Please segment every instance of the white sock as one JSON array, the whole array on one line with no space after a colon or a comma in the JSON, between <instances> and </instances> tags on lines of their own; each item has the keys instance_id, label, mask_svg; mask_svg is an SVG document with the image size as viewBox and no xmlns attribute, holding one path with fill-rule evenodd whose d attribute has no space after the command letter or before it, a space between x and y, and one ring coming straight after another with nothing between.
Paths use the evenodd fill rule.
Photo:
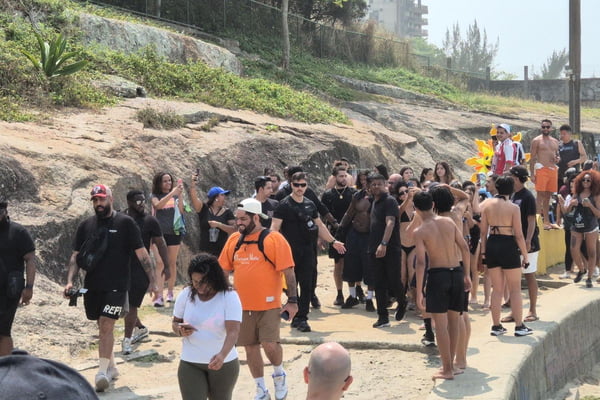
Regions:
<instances>
[{"instance_id":1,"label":"white sock","mask_svg":"<svg viewBox=\"0 0 600 400\"><path fill-rule=\"evenodd\" d=\"M365 297L369 300L371 300L373 298L374 292L373 290L368 290L367 293L367 297Z\"/></svg>"},{"instance_id":2,"label":"white sock","mask_svg":"<svg viewBox=\"0 0 600 400\"><path fill-rule=\"evenodd\" d=\"M349 292L350 296L354 298L355 296L356 298L356 288L354 285L353 287L349 287Z\"/></svg>"},{"instance_id":3,"label":"white sock","mask_svg":"<svg viewBox=\"0 0 600 400\"><path fill-rule=\"evenodd\" d=\"M274 376L280 376L285 374L285 372L283 368L283 364L282 364L278 366L275 366L274 364Z\"/></svg>"},{"instance_id":4,"label":"white sock","mask_svg":"<svg viewBox=\"0 0 600 400\"><path fill-rule=\"evenodd\" d=\"M99 372L104 373L106 374L111 360L107 358L99 358Z\"/></svg>"},{"instance_id":5,"label":"white sock","mask_svg":"<svg viewBox=\"0 0 600 400\"><path fill-rule=\"evenodd\" d=\"M263 391L267 391L266 386L264 379L264 377L259 377L254 379L257 386L261 388Z\"/></svg>"}]
</instances>

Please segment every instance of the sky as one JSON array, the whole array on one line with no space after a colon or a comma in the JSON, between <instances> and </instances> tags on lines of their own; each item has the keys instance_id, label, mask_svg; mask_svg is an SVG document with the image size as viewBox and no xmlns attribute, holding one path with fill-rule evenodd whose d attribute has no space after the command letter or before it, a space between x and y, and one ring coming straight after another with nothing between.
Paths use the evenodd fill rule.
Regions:
<instances>
[{"instance_id":1,"label":"sky","mask_svg":"<svg viewBox=\"0 0 600 400\"><path fill-rule=\"evenodd\" d=\"M535 72L540 72L542 66L554 50L558 51L569 46L569 0L422 0L422 4L428 6L428 27L428 41L441 48L445 37L446 29L458 22L463 38L468 26L476 19L481 32L485 29L489 41L493 43L499 38L499 48L495 61L495 70L516 74L520 80L523 76L523 66L528 64L530 78L532 64ZM581 17L582 77L600 77L600 53L597 41L600 37L600 0L581 0Z\"/></svg>"}]
</instances>

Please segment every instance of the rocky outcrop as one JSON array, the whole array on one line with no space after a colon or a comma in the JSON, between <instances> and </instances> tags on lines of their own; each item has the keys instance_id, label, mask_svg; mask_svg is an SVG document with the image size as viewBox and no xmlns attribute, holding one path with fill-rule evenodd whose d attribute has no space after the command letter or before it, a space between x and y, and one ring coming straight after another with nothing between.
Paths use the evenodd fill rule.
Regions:
<instances>
[{"instance_id":1,"label":"rocky outcrop","mask_svg":"<svg viewBox=\"0 0 600 400\"><path fill-rule=\"evenodd\" d=\"M199 60L214 68L221 68L237 75L242 75L242 65L234 54L223 48L203 41L151 26L110 19L83 13L79 17L79 26L83 33L82 41L86 44L98 44L112 49L132 53L150 45L154 46L158 54L173 62L182 63Z\"/></svg>"},{"instance_id":2,"label":"rocky outcrop","mask_svg":"<svg viewBox=\"0 0 600 400\"><path fill-rule=\"evenodd\" d=\"M129 98L142 97L146 97L147 93L145 88L137 84L136 83L120 77L112 75L105 75L103 79L97 80L92 83L96 88L101 89L117 97Z\"/></svg>"}]
</instances>

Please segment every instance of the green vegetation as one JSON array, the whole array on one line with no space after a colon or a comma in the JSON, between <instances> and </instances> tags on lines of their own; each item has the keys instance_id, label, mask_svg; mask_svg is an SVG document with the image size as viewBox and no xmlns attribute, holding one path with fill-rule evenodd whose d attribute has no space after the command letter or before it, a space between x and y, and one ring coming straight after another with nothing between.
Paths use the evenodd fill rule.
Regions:
<instances>
[{"instance_id":1,"label":"green vegetation","mask_svg":"<svg viewBox=\"0 0 600 400\"><path fill-rule=\"evenodd\" d=\"M39 58L28 52L23 50L21 51L31 62L35 69L44 74L48 79L73 74L84 68L87 64L86 60L77 61L67 65L62 65L69 60L79 55L79 52L66 52L67 40L61 32L48 43L42 37L39 33L34 31L33 33L37 40L38 46Z\"/></svg>"},{"instance_id":2,"label":"green vegetation","mask_svg":"<svg viewBox=\"0 0 600 400\"><path fill-rule=\"evenodd\" d=\"M169 130L170 129L175 129L183 127L185 124L184 118L173 110L170 109L166 110L158 110L148 107L136 111L136 119L143 124L144 128L163 129Z\"/></svg>"}]
</instances>

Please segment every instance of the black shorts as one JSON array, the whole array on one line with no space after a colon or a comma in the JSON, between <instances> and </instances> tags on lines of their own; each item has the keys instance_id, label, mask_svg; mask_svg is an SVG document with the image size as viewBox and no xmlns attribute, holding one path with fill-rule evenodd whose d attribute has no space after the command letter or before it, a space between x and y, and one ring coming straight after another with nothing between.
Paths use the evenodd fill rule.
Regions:
<instances>
[{"instance_id":1,"label":"black shorts","mask_svg":"<svg viewBox=\"0 0 600 400\"><path fill-rule=\"evenodd\" d=\"M520 252L514 236L510 235L490 235L486 245L485 262L488 268L500 267L504 269L511 269L520 268L521 266Z\"/></svg>"},{"instance_id":2,"label":"black shorts","mask_svg":"<svg viewBox=\"0 0 600 400\"><path fill-rule=\"evenodd\" d=\"M165 240L167 246L173 246L180 245L182 240L182 236L180 235L168 234L164 234L163 236Z\"/></svg>"},{"instance_id":3,"label":"black shorts","mask_svg":"<svg viewBox=\"0 0 600 400\"><path fill-rule=\"evenodd\" d=\"M4 296L0 296L0 336L11 336L11 331L16 312L20 299L9 299Z\"/></svg>"},{"instance_id":4,"label":"black shorts","mask_svg":"<svg viewBox=\"0 0 600 400\"><path fill-rule=\"evenodd\" d=\"M138 266L132 267L130 291L128 293L128 298L130 306L138 308L140 307L147 292L149 284L150 283L147 275L143 269Z\"/></svg>"},{"instance_id":5,"label":"black shorts","mask_svg":"<svg viewBox=\"0 0 600 400\"><path fill-rule=\"evenodd\" d=\"M430 313L445 313L449 310L458 312L462 312L464 308L464 277L463 268L459 266L450 268L429 268L428 273L426 291L426 311Z\"/></svg>"},{"instance_id":6,"label":"black shorts","mask_svg":"<svg viewBox=\"0 0 600 400\"><path fill-rule=\"evenodd\" d=\"M344 254L340 254L330 243L328 250L328 257L336 262L337 262L343 258L344 258Z\"/></svg>"},{"instance_id":7,"label":"black shorts","mask_svg":"<svg viewBox=\"0 0 600 400\"><path fill-rule=\"evenodd\" d=\"M116 320L125 312L128 307L127 292L121 291L104 291L90 290L84 294L84 304L87 318L90 320L98 320L100 316L102 316Z\"/></svg>"},{"instance_id":8,"label":"black shorts","mask_svg":"<svg viewBox=\"0 0 600 400\"><path fill-rule=\"evenodd\" d=\"M370 285L374 284L372 269L370 266L370 258L367 252L368 246L368 241L369 233L361 233L352 228L351 228L347 235L345 244L347 249L346 257L344 259L344 268L342 274L343 281L348 282L359 282L364 281L365 285Z\"/></svg>"}]
</instances>

